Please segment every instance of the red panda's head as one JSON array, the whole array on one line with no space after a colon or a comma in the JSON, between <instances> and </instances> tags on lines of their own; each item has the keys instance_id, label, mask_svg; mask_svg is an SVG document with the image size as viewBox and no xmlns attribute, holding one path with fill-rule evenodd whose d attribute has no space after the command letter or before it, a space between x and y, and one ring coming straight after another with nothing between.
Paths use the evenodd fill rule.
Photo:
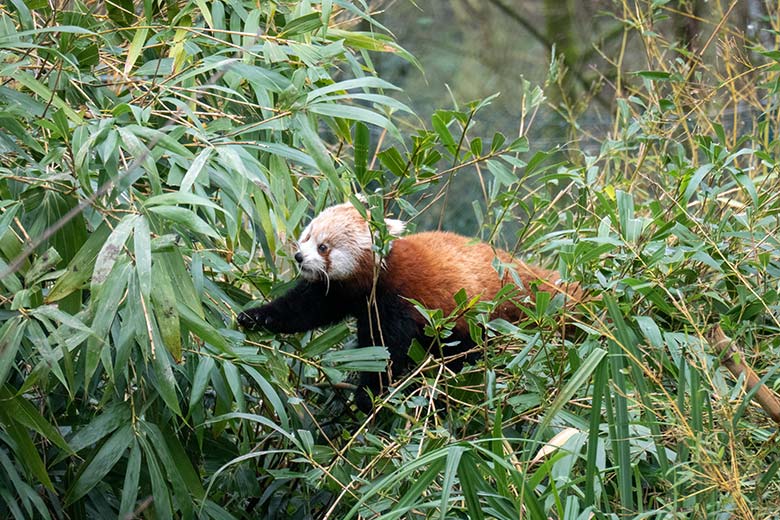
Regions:
<instances>
[{"instance_id":1,"label":"red panda's head","mask_svg":"<svg viewBox=\"0 0 780 520\"><path fill-rule=\"evenodd\" d=\"M350 203L344 203L327 208L312 220L302 233L298 243L298 252L294 255L301 268L301 275L308 280L347 280L366 272L366 268L373 266L372 236L368 223ZM391 235L397 236L403 233L405 225L402 221L393 219L384 219Z\"/></svg>"}]
</instances>

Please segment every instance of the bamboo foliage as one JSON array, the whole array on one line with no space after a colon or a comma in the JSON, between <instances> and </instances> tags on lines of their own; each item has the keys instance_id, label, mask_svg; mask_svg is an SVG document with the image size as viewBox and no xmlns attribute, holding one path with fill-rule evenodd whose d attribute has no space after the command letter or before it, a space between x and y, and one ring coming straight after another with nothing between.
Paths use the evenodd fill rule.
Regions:
<instances>
[{"instance_id":1,"label":"bamboo foliage","mask_svg":"<svg viewBox=\"0 0 780 520\"><path fill-rule=\"evenodd\" d=\"M778 351L777 53L740 34L731 19L736 3L713 2L713 12L694 21L712 31L693 48L678 45L673 35L687 15L663 2L615 3L609 41L623 40L617 58L607 58L613 115L608 135L583 135L578 119L587 100L552 95L527 82L517 84L518 136L475 135L475 125L494 97L436 111L422 124L372 66L378 52L418 64L374 17L379 4L345 0L261 2L219 0L50 3L13 0L0 11L0 518L620 518L770 518L778 504L776 425L750 398L773 404ZM352 407L350 373L386 370L388 354L382 346L354 349L351 323L289 337L236 329L234 315L254 300L273 298L294 278L291 242L313 213L361 193L377 234L376 253L388 253L383 217L391 211L421 228L442 225L445 212L473 213L477 236L527 259L559 270L564 281L578 283L589 297L575 310L545 293L520 303L526 318L515 324L488 318L492 303L459 292L453 315L419 307L431 335L445 348L455 320L465 316L477 345L460 374L412 344L416 368L395 381L367 417ZM568 120L572 141L548 151L535 148L532 129L538 113L550 107ZM713 325L741 348L723 359L705 334ZM553 55L548 84L562 92L567 68ZM462 177L475 178L478 194L458 192ZM716 46L721 60L708 60Z\"/></svg>"}]
</instances>

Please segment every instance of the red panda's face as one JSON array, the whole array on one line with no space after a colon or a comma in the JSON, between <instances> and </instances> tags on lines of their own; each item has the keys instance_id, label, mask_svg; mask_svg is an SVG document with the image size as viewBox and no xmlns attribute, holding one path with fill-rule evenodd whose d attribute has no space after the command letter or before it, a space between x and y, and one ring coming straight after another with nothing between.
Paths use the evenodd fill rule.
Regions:
<instances>
[{"instance_id":1,"label":"red panda's face","mask_svg":"<svg viewBox=\"0 0 780 520\"><path fill-rule=\"evenodd\" d=\"M368 224L349 202L327 208L310 222L302 233L298 243L299 250L294 257L300 266L302 277L311 280L347 280L365 271L362 267L373 264L372 237ZM387 219L388 226L399 235L403 228L403 222Z\"/></svg>"}]
</instances>

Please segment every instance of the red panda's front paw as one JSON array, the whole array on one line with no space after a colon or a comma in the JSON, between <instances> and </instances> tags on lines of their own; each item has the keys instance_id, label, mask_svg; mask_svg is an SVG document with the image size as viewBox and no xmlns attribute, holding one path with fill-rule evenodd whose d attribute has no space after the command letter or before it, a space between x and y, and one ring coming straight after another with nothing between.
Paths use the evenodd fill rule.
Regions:
<instances>
[{"instance_id":1,"label":"red panda's front paw","mask_svg":"<svg viewBox=\"0 0 780 520\"><path fill-rule=\"evenodd\" d=\"M237 317L237 321L242 328L249 330L257 330L263 328L268 328L274 323L274 319L265 307L257 307L240 313Z\"/></svg>"}]
</instances>

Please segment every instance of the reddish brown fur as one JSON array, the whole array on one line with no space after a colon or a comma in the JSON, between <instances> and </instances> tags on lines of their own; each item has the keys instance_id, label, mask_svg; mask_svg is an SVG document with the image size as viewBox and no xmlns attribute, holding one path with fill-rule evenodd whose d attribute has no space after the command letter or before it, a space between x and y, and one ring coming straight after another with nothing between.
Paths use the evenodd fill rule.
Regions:
<instances>
[{"instance_id":1,"label":"reddish brown fur","mask_svg":"<svg viewBox=\"0 0 780 520\"><path fill-rule=\"evenodd\" d=\"M566 287L557 284L559 277L557 272L526 264L512 258L506 251L495 249L487 244L449 232L423 232L395 240L386 264L386 270L380 275L389 290L418 301L430 309L441 309L446 316L455 310L454 294L463 288L469 298L479 296L481 300L492 300L503 286L515 283L511 273L507 271L502 280L493 266L494 259L498 257L502 263L511 264L523 285L516 299L520 300L529 295L532 286L555 295L562 292L575 299L579 299L579 289L573 285ZM514 303L508 302L499 306L492 317L515 321L521 318L522 313ZM461 319L456 326L466 333L466 324Z\"/></svg>"}]
</instances>

